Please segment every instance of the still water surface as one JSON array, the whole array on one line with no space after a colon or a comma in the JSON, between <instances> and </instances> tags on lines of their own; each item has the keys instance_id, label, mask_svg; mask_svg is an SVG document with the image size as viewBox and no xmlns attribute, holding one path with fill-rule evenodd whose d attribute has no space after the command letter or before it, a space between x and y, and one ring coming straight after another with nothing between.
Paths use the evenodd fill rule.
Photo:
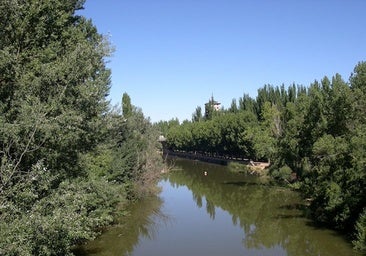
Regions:
<instances>
[{"instance_id":1,"label":"still water surface","mask_svg":"<svg viewBox=\"0 0 366 256\"><path fill-rule=\"evenodd\" d=\"M131 206L129 216L122 219L120 224L111 228L98 239L80 248L79 255L128 255L143 256L218 255L222 256L241 255L257 256L276 255L287 255L302 256L306 255L331 256L337 255L341 256L358 255L352 250L352 246L341 236L333 231L314 226L312 222L305 218L301 199L296 193L280 187L264 185L256 178L230 172L227 167L194 161L177 159L175 165L178 170L173 171L164 179L160 183L162 191L159 197L152 197Z\"/></svg>"}]
</instances>

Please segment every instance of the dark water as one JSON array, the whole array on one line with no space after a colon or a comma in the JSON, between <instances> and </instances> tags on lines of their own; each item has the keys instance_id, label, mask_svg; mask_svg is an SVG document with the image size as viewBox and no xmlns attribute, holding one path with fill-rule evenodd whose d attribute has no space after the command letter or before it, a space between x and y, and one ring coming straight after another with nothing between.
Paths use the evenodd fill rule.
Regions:
<instances>
[{"instance_id":1,"label":"dark water","mask_svg":"<svg viewBox=\"0 0 366 256\"><path fill-rule=\"evenodd\" d=\"M131 215L122 219L120 224L112 228L98 239L80 248L79 255L154 255L158 256L183 255L254 255L292 255L296 256L311 255L325 256L344 255L358 255L352 250L352 246L344 238L333 231L314 226L312 222L304 217L303 205L298 195L291 191L279 187L264 185L256 178L229 172L227 167L185 160L177 160L175 164L178 170L172 172L160 183L162 191L159 197L152 197L131 206Z\"/></svg>"}]
</instances>

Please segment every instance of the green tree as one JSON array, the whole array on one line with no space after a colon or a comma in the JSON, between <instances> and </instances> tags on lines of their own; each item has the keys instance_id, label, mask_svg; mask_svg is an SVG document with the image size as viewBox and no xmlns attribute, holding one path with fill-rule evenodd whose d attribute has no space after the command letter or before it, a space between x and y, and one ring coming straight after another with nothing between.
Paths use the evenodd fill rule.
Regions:
<instances>
[{"instance_id":1,"label":"green tree","mask_svg":"<svg viewBox=\"0 0 366 256\"><path fill-rule=\"evenodd\" d=\"M366 95L366 62L361 62L356 65L356 66L350 78L350 82L353 98L352 103L353 101L353 112L352 110L353 115L352 119L355 121L362 123L366 123L366 118L364 114L365 112L366 114L366 100L364 96Z\"/></svg>"},{"instance_id":2,"label":"green tree","mask_svg":"<svg viewBox=\"0 0 366 256\"><path fill-rule=\"evenodd\" d=\"M179 120L177 118L166 121L162 121L162 120L156 123L154 123L155 128L161 133L159 134L166 136L168 132L171 128L175 126L179 126Z\"/></svg>"},{"instance_id":3,"label":"green tree","mask_svg":"<svg viewBox=\"0 0 366 256\"><path fill-rule=\"evenodd\" d=\"M234 113L238 112L238 108L237 106L236 99L232 99L231 105L228 111Z\"/></svg>"},{"instance_id":4,"label":"green tree","mask_svg":"<svg viewBox=\"0 0 366 256\"><path fill-rule=\"evenodd\" d=\"M239 98L239 103L238 101L239 109L239 110L243 111L247 111L251 112L255 114L257 114L257 104L255 99L251 98L248 94L244 94L243 97Z\"/></svg>"},{"instance_id":5,"label":"green tree","mask_svg":"<svg viewBox=\"0 0 366 256\"><path fill-rule=\"evenodd\" d=\"M356 224L356 238L353 242L355 246L355 248L361 251L366 251L366 207L363 212L360 216Z\"/></svg>"},{"instance_id":6,"label":"green tree","mask_svg":"<svg viewBox=\"0 0 366 256\"><path fill-rule=\"evenodd\" d=\"M277 142L283 131L282 127L281 114L277 106L272 104L268 101L263 104L261 118L262 121L260 122L259 126L252 126L247 135L248 139L253 140L253 145L258 159L266 159L270 160L272 159L276 159L276 155L278 150Z\"/></svg>"},{"instance_id":7,"label":"green tree","mask_svg":"<svg viewBox=\"0 0 366 256\"><path fill-rule=\"evenodd\" d=\"M23 170L40 159L44 159L52 171L57 170L65 175L77 175L78 167L78 153L86 151L95 146L101 134L88 132L92 130L97 131L102 124L100 120L100 115L107 110L107 102L104 97L108 94L110 83L110 71L105 67L104 58L110 53L110 49L105 39L97 33L96 29L91 22L83 17L75 15L76 11L82 7L83 1L63 1L51 0L40 2L34 1L19 2L7 0L1 5L0 13L7 19L2 19L0 70L0 92L1 98L0 109L4 125L1 127L3 136L0 142L6 150L4 156L9 161L16 162L17 168Z\"/></svg>"},{"instance_id":8,"label":"green tree","mask_svg":"<svg viewBox=\"0 0 366 256\"><path fill-rule=\"evenodd\" d=\"M192 122L199 122L203 120L202 111L201 107L199 106L198 105L195 111L192 115Z\"/></svg>"},{"instance_id":9,"label":"green tree","mask_svg":"<svg viewBox=\"0 0 366 256\"><path fill-rule=\"evenodd\" d=\"M219 110L215 108L221 103L219 103L213 99L213 95L205 105L205 120L210 120L215 116L217 115L218 111Z\"/></svg>"},{"instance_id":10,"label":"green tree","mask_svg":"<svg viewBox=\"0 0 366 256\"><path fill-rule=\"evenodd\" d=\"M302 186L307 196L314 198L311 206L314 218L320 222L351 234L357 230L359 241L354 243L361 249L363 229L362 212L366 204L365 191L365 170L363 164L366 158L364 153L365 141L364 135L365 124L362 116L355 109L362 109L360 102L353 101L354 97L359 97L362 93L358 86L352 86L353 81L360 82L358 74L351 75L351 89L337 73L331 81L325 77L319 86L312 87L309 96L309 105L303 125L304 131L308 130L302 139L308 139L307 144L300 143L300 149L308 156L311 167L304 175L305 181Z\"/></svg>"},{"instance_id":11,"label":"green tree","mask_svg":"<svg viewBox=\"0 0 366 256\"><path fill-rule=\"evenodd\" d=\"M132 114L133 109L132 107L131 100L130 96L126 93L124 93L122 97L122 111L123 115L125 118L129 118Z\"/></svg>"},{"instance_id":12,"label":"green tree","mask_svg":"<svg viewBox=\"0 0 366 256\"><path fill-rule=\"evenodd\" d=\"M331 78L325 77L319 82L315 81L308 87L293 84L286 90L284 85L276 86L266 85L258 90L258 95L255 100L246 95L239 99L239 105L233 100L231 108L218 114L212 109L213 98L205 106L205 122L187 123L170 130L171 144L174 148L188 151L193 150L212 155L239 156L243 155L259 159L274 159L270 173L275 179L297 180L300 188L304 196L310 199L311 203L309 208L314 219L323 224L342 231L355 238L354 244L358 249L365 250L366 246L365 240L366 228L365 222L366 192L366 135L366 62L360 62L356 66L348 84L338 73Z\"/></svg>"},{"instance_id":13,"label":"green tree","mask_svg":"<svg viewBox=\"0 0 366 256\"><path fill-rule=\"evenodd\" d=\"M102 227L112 222L117 204L123 203L129 194L144 194L155 180L159 169L160 157L157 153L157 134L149 122L138 109L134 109L127 123L122 116L109 110L106 98L110 85L110 70L105 67L105 59L111 52L108 42L96 29L90 20L76 14L83 6L84 1L74 0L17 1L5 0L0 3L0 37L0 175L0 255L71 255L71 245L95 238Z\"/></svg>"}]
</instances>

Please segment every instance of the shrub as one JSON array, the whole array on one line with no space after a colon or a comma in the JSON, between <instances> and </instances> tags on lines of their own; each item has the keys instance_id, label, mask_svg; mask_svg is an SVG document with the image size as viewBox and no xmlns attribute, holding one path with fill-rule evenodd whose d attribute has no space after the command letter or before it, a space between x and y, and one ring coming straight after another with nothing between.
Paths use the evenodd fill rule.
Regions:
<instances>
[{"instance_id":1,"label":"shrub","mask_svg":"<svg viewBox=\"0 0 366 256\"><path fill-rule=\"evenodd\" d=\"M353 242L354 245L356 249L366 252L366 207L356 223L356 228L355 226L356 232L356 238Z\"/></svg>"},{"instance_id":2,"label":"shrub","mask_svg":"<svg viewBox=\"0 0 366 256\"><path fill-rule=\"evenodd\" d=\"M286 165L282 167L281 167L278 169L276 169L272 170L271 175L274 178L280 181L287 181L287 183L289 178L290 178L292 172L291 168Z\"/></svg>"},{"instance_id":3,"label":"shrub","mask_svg":"<svg viewBox=\"0 0 366 256\"><path fill-rule=\"evenodd\" d=\"M13 198L7 198L2 196L2 205L0 219L0 255L71 255L71 247L75 244L95 238L101 228L109 224L113 221L113 214L118 203L122 203L125 198L125 193L122 185L112 184L101 179L99 180L80 180L64 181L56 188L49 191L47 195L41 198L39 197L43 190L36 190L39 186L34 184L25 186L25 189L18 191L24 196ZM24 198L39 198L36 200L26 200L27 204L23 204ZM34 201L31 207L29 201ZM24 192L31 191L27 194Z\"/></svg>"}]
</instances>

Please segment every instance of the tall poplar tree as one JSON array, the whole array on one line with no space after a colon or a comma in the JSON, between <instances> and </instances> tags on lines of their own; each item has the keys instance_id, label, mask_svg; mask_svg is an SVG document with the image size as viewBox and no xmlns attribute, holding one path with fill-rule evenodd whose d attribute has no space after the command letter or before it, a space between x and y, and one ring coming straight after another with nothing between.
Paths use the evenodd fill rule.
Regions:
<instances>
[{"instance_id":1,"label":"tall poplar tree","mask_svg":"<svg viewBox=\"0 0 366 256\"><path fill-rule=\"evenodd\" d=\"M82 8L84 0L29 0L25 1L11 0L1 0L0 6L0 173L0 255L70 255L71 245L96 237L95 229L106 225L112 221L113 208L124 192L117 185L108 183L104 180L89 179L87 175L89 169L83 168L80 156L94 148L102 140L108 103L105 98L109 91L110 83L110 71L106 68L104 58L110 54L110 48L104 37L98 33L91 21L77 14Z\"/></svg>"},{"instance_id":2,"label":"tall poplar tree","mask_svg":"<svg viewBox=\"0 0 366 256\"><path fill-rule=\"evenodd\" d=\"M131 100L130 96L126 93L124 93L122 97L122 112L124 117L127 118L131 116L133 111L133 106L132 108Z\"/></svg>"},{"instance_id":3,"label":"tall poplar tree","mask_svg":"<svg viewBox=\"0 0 366 256\"><path fill-rule=\"evenodd\" d=\"M199 122L203 120L202 111L201 107L199 106L197 106L195 111L192 115L192 122Z\"/></svg>"},{"instance_id":4,"label":"tall poplar tree","mask_svg":"<svg viewBox=\"0 0 366 256\"><path fill-rule=\"evenodd\" d=\"M78 153L86 151L94 146L99 139L97 131L102 123L100 119L101 114L106 111L108 102L104 99L110 88L110 72L105 66L104 58L110 54L110 47L102 35L98 34L92 22L81 16L77 15L77 11L81 9L84 1L80 0L49 0L41 1L33 0L25 1L3 0L0 6L0 39L0 109L1 117L0 138L2 165L11 165L24 172L30 166L43 159L46 165L64 175L77 175Z\"/></svg>"}]
</instances>

